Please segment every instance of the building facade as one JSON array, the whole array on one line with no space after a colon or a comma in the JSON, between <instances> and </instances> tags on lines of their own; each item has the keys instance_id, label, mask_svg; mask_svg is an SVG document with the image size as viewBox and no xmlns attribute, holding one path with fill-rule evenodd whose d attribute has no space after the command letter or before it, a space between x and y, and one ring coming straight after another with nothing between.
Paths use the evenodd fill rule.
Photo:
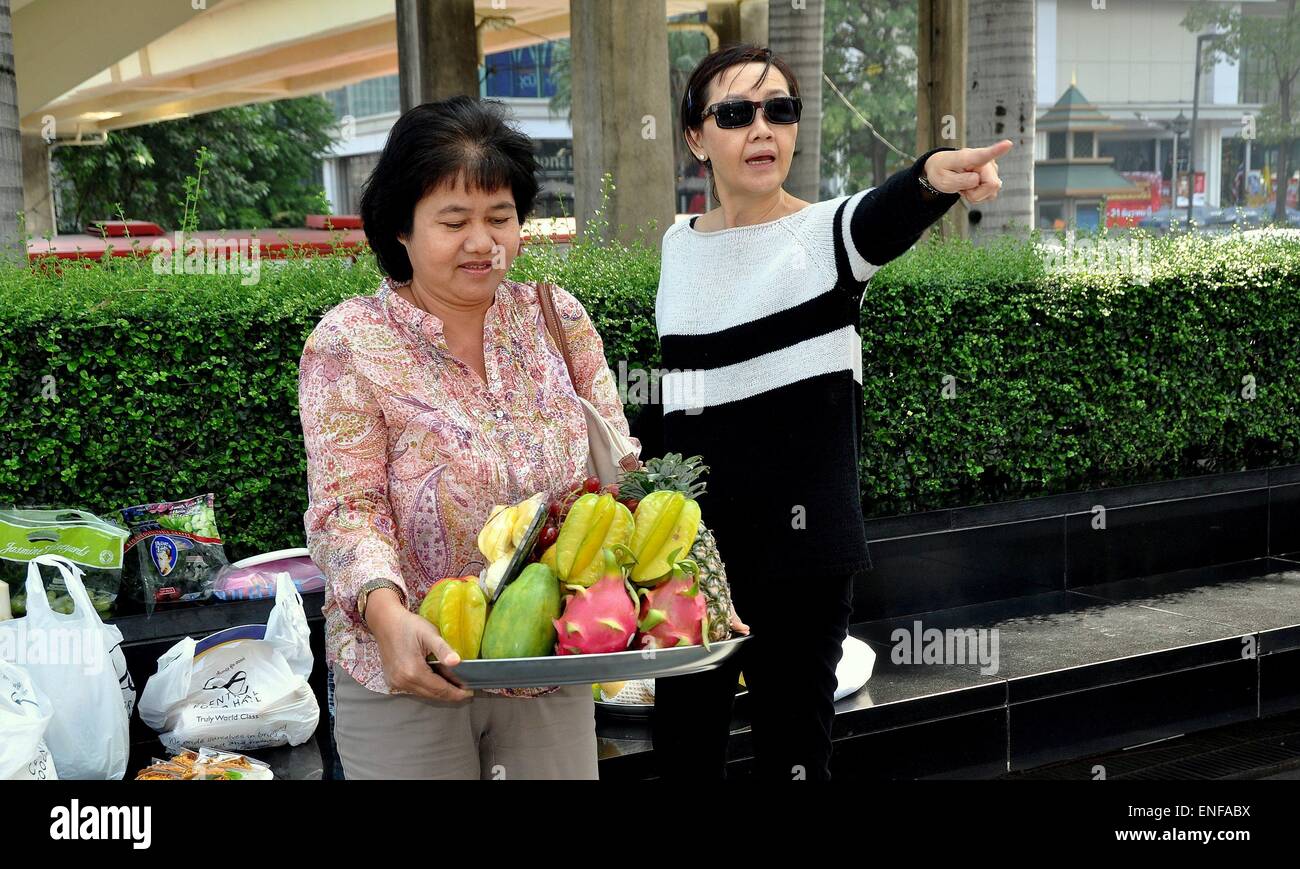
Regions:
<instances>
[{"instance_id":1,"label":"building facade","mask_svg":"<svg viewBox=\"0 0 1300 869\"><path fill-rule=\"evenodd\" d=\"M1237 61L1219 61L1203 74L1196 130L1185 129L1192 116L1196 35L1181 25L1194 3L1186 0L1037 0L1036 87L1039 125L1069 89L1071 81L1107 119L1106 129L1087 133L1089 153L1103 160L1141 192L1128 197L1065 198L1044 190L1036 197L1035 220L1038 226L1125 224L1163 208L1186 206L1189 194L1195 206L1265 205L1270 168L1277 164L1277 148L1251 147L1243 137L1243 116L1257 115L1265 103L1277 101L1277 86L1260 59L1245 55ZM573 215L572 131L566 115L550 111L557 84L556 70L567 61L568 40L558 40L488 55L480 69L480 95L506 101L522 128L537 144L545 187L535 212L542 217ZM326 94L336 108L342 138L323 165L324 187L335 213L356 213L362 187L399 112L398 79L393 75L364 81ZM1077 143L1048 125L1035 136L1035 161L1050 161L1066 157ZM684 176L679 183L677 208L680 213L704 210L704 178ZM1250 15L1275 16L1285 12L1276 0L1209 0Z\"/></svg>"},{"instance_id":2,"label":"building facade","mask_svg":"<svg viewBox=\"0 0 1300 869\"><path fill-rule=\"evenodd\" d=\"M1277 101L1277 87L1260 59L1246 54L1237 61L1222 60L1202 72L1196 130L1185 129L1192 116L1197 37L1181 24L1194 3L1184 0L1037 0L1037 95L1039 119L1048 114L1074 80L1090 102L1108 118L1111 129L1096 131L1096 155L1113 158L1113 169L1140 186L1151 185L1151 209L1186 206L1189 193L1195 206L1217 207L1238 204L1263 204L1264 194L1258 189L1261 172L1267 178L1267 165L1276 165L1277 148L1253 147L1249 152L1243 135L1243 115L1257 115L1265 103ZM1036 161L1065 157L1065 138L1042 129L1035 140ZM1210 1L1241 10L1244 15L1277 16L1285 11L1275 0ZM1039 194L1035 220L1040 227L1059 225L1063 202ZM1103 218L1112 225L1129 221L1143 210L1140 197L1116 205L1113 201ZM1078 218L1079 226L1098 223L1096 215ZM1176 127L1184 128L1174 148Z\"/></svg>"},{"instance_id":3,"label":"building facade","mask_svg":"<svg viewBox=\"0 0 1300 869\"><path fill-rule=\"evenodd\" d=\"M556 92L554 69L568 47L566 42L551 42L489 55L480 69L480 96L503 100L511 109L519 126L536 144L543 177L543 191L537 202L536 215L542 217L572 215L574 192L571 128L566 117L551 112L550 103ZM325 94L334 107L341 137L332 154L323 161L323 181L327 197L335 214L355 214L358 210L361 191L400 112L398 76L394 74L360 82Z\"/></svg>"}]
</instances>

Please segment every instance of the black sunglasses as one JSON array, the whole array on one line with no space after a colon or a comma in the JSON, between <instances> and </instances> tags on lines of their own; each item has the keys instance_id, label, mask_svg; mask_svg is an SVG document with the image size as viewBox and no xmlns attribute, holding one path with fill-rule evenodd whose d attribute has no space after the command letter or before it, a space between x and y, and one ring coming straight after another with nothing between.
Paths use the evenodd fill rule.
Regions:
<instances>
[{"instance_id":1,"label":"black sunglasses","mask_svg":"<svg viewBox=\"0 0 1300 869\"><path fill-rule=\"evenodd\" d=\"M798 123L801 117L802 101L799 97L783 96L773 97L763 101L731 100L712 105L703 113L702 121L714 115L718 128L726 129L743 128L753 123L758 108L762 108L765 119L772 124L786 125Z\"/></svg>"}]
</instances>

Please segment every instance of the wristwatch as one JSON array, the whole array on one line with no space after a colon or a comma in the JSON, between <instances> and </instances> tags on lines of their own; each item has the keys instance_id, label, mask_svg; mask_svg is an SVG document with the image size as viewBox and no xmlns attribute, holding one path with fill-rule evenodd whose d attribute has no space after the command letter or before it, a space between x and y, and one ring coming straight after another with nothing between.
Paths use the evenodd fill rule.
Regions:
<instances>
[{"instance_id":1,"label":"wristwatch","mask_svg":"<svg viewBox=\"0 0 1300 869\"><path fill-rule=\"evenodd\" d=\"M374 579L363 584L356 597L358 618L365 625L365 609L369 594L378 589L387 588L394 590L402 601L403 605L407 604L406 594L404 589L396 583L387 579Z\"/></svg>"}]
</instances>

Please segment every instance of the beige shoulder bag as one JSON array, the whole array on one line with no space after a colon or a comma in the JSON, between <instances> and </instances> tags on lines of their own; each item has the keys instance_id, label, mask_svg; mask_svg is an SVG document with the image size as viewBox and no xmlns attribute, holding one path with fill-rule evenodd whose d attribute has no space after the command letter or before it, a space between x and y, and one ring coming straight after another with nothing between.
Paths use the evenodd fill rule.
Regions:
<instances>
[{"instance_id":1,"label":"beige shoulder bag","mask_svg":"<svg viewBox=\"0 0 1300 869\"><path fill-rule=\"evenodd\" d=\"M598 478L602 484L617 483L622 471L636 469L639 465L637 450L634 444L598 412L592 403L584 396L577 395L583 410L587 426L589 447L587 466L589 474ZM537 283L537 290L543 316L548 331L564 359L571 383L577 392L569 346L553 298L553 284Z\"/></svg>"}]
</instances>

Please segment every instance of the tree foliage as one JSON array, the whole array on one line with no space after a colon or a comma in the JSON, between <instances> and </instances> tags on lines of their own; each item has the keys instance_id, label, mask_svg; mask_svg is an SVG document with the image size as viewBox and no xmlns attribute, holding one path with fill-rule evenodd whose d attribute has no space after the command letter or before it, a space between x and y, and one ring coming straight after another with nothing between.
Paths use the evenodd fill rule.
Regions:
<instances>
[{"instance_id":1,"label":"tree foliage","mask_svg":"<svg viewBox=\"0 0 1300 869\"><path fill-rule=\"evenodd\" d=\"M904 152L913 153L916 140L917 9L914 0L826 0L824 71L858 112L886 139ZM906 162L877 139L829 87L822 88L822 176L831 193L848 193L880 184Z\"/></svg>"},{"instance_id":2,"label":"tree foliage","mask_svg":"<svg viewBox=\"0 0 1300 869\"><path fill-rule=\"evenodd\" d=\"M1245 14L1239 5L1210 4L1202 0L1190 8L1182 23L1185 28L1194 33L1217 32L1219 38L1207 42L1201 58L1203 75L1209 73L1220 59L1240 60L1245 53L1260 58L1267 73L1278 89L1278 102L1265 105L1256 119L1256 136L1259 143L1281 145L1274 215L1278 221L1285 219L1287 179L1291 176L1290 157L1293 143L1300 135L1295 115L1296 80L1300 73L1300 12L1297 8L1297 0L1282 0L1279 5L1282 15Z\"/></svg>"},{"instance_id":3,"label":"tree foliage","mask_svg":"<svg viewBox=\"0 0 1300 869\"><path fill-rule=\"evenodd\" d=\"M59 195L59 231L79 232L91 221L119 218L154 221L169 229L179 229L185 208L182 180L193 167L197 152L206 146L211 155L205 169L198 229L260 228L301 225L306 214L328 212L328 203L316 178L319 162L334 140L335 119L329 103L322 97L309 97L234 107L190 117L111 132L104 146L62 146L52 152Z\"/></svg>"}]
</instances>

